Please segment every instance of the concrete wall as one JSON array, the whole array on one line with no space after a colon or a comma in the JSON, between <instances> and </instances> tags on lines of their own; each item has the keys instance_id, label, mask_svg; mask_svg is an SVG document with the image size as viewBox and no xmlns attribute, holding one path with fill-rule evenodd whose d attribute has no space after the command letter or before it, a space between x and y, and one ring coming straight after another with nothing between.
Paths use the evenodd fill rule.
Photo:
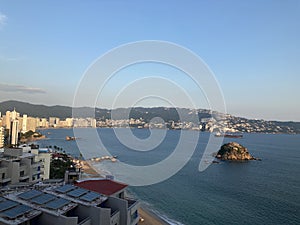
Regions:
<instances>
[{"instance_id":1,"label":"concrete wall","mask_svg":"<svg viewBox=\"0 0 300 225\"><path fill-rule=\"evenodd\" d=\"M40 161L41 159L44 168L43 169L43 174L42 178L45 179L49 179L50 177L50 167L51 157L51 153L39 153L38 158Z\"/></svg>"},{"instance_id":2,"label":"concrete wall","mask_svg":"<svg viewBox=\"0 0 300 225\"><path fill-rule=\"evenodd\" d=\"M113 215L111 217L110 224L113 225L120 225L120 211L118 211Z\"/></svg>"},{"instance_id":3,"label":"concrete wall","mask_svg":"<svg viewBox=\"0 0 300 225\"><path fill-rule=\"evenodd\" d=\"M87 218L87 219L79 223L79 225L92 225L91 219L89 218Z\"/></svg>"},{"instance_id":4,"label":"concrete wall","mask_svg":"<svg viewBox=\"0 0 300 225\"><path fill-rule=\"evenodd\" d=\"M23 149L19 148L8 148L4 149L4 155L7 156L11 156L15 157L22 156L23 152Z\"/></svg>"},{"instance_id":5,"label":"concrete wall","mask_svg":"<svg viewBox=\"0 0 300 225\"><path fill-rule=\"evenodd\" d=\"M37 178L37 174L41 172L37 170L39 166L40 168L40 163L34 163L33 165L33 156L30 156L25 158L5 159L1 162L1 171L5 171L5 178L11 178L10 184L15 184L21 182L33 182L32 177L33 175ZM28 176L29 177L24 180L20 180L20 174L23 170L22 177L26 177ZM34 182L40 181L41 179L35 179ZM2 172L0 175L2 176Z\"/></svg>"},{"instance_id":6,"label":"concrete wall","mask_svg":"<svg viewBox=\"0 0 300 225\"><path fill-rule=\"evenodd\" d=\"M17 162L11 161L10 163L9 161L8 168L8 175L11 179L11 184L14 184L19 182L19 162Z\"/></svg>"},{"instance_id":7,"label":"concrete wall","mask_svg":"<svg viewBox=\"0 0 300 225\"><path fill-rule=\"evenodd\" d=\"M132 224L137 224L139 220L138 212L137 211L139 207L139 202L137 202L129 208L128 213L128 217L127 224L134 225ZM135 218L136 219L132 219L132 217L136 214L137 214Z\"/></svg>"},{"instance_id":8,"label":"concrete wall","mask_svg":"<svg viewBox=\"0 0 300 225\"><path fill-rule=\"evenodd\" d=\"M110 224L111 216L111 209L105 208L100 208L100 225L108 225Z\"/></svg>"},{"instance_id":9,"label":"concrete wall","mask_svg":"<svg viewBox=\"0 0 300 225\"><path fill-rule=\"evenodd\" d=\"M67 216L74 217L78 217L78 222L80 222L86 220L88 218L93 218L90 216L92 216L90 211L91 209L91 207L83 205L79 205L67 213ZM95 218L94 218L96 222L99 219ZM91 224L95 224L93 223L91 222Z\"/></svg>"},{"instance_id":10,"label":"concrete wall","mask_svg":"<svg viewBox=\"0 0 300 225\"><path fill-rule=\"evenodd\" d=\"M127 225L128 215L128 202L125 200L114 197L108 197L107 201L105 203L106 206L112 208L112 209L120 211L120 225Z\"/></svg>"},{"instance_id":11,"label":"concrete wall","mask_svg":"<svg viewBox=\"0 0 300 225\"><path fill-rule=\"evenodd\" d=\"M35 155L34 158L34 162L40 162L41 166L41 179L45 180L50 178L50 167L51 157L51 153L41 152L39 152L39 149L31 149L31 147L26 147L28 146L24 147L23 148L23 152L30 152Z\"/></svg>"},{"instance_id":12,"label":"concrete wall","mask_svg":"<svg viewBox=\"0 0 300 225\"><path fill-rule=\"evenodd\" d=\"M47 213L43 212L39 217L35 219L35 223L34 224L52 225L56 224L58 225L62 224L63 225L77 225L78 223L78 218L76 217L72 217L58 216L60 217Z\"/></svg>"}]
</instances>

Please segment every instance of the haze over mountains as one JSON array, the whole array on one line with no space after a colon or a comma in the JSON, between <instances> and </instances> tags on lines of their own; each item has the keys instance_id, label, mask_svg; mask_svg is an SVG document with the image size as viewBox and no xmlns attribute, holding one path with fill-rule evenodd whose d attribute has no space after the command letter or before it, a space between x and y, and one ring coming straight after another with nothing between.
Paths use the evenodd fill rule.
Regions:
<instances>
[{"instance_id":1,"label":"haze over mountains","mask_svg":"<svg viewBox=\"0 0 300 225\"><path fill-rule=\"evenodd\" d=\"M148 108L139 107L135 108L122 108L114 110L114 119L129 119L123 117L128 114L130 118L138 119L142 117L144 121L148 122L157 116L167 122L172 121L198 122L204 119L212 118L211 110L201 109L169 108L161 107ZM220 120L229 127L241 132L253 132L276 133L300 133L300 122L290 122L271 121L248 119L229 115L217 114ZM72 117L72 107L66 106L60 106L58 105L54 106L38 105L17 101L5 101L0 103L0 112L4 115L6 111L11 111L15 108L21 115L26 114L33 117L47 118L51 117L66 118ZM94 109L86 107L77 108L77 110L82 117L96 117L97 120L111 119L111 110L98 108ZM181 117L180 119L179 113Z\"/></svg>"}]
</instances>

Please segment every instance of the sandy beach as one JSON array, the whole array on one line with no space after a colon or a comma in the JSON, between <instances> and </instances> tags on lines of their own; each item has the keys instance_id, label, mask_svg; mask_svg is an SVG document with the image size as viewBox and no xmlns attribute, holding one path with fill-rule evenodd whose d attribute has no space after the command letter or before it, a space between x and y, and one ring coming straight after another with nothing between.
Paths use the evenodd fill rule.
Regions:
<instances>
[{"instance_id":1,"label":"sandy beach","mask_svg":"<svg viewBox=\"0 0 300 225\"><path fill-rule=\"evenodd\" d=\"M152 212L143 208L140 208L139 211L140 218L144 220L142 221L141 221L137 224L142 225L169 225L169 223L168 223Z\"/></svg>"},{"instance_id":2,"label":"sandy beach","mask_svg":"<svg viewBox=\"0 0 300 225\"><path fill-rule=\"evenodd\" d=\"M140 207L139 212L139 213L141 220L138 224L141 225L170 225L154 213L146 209ZM83 173L83 178L88 178L88 177L92 178L99 177L105 177L95 171L90 165L87 161L83 160L81 162L80 160L81 168L83 169L84 175Z\"/></svg>"},{"instance_id":3,"label":"sandy beach","mask_svg":"<svg viewBox=\"0 0 300 225\"><path fill-rule=\"evenodd\" d=\"M93 169L87 161L83 160L81 161L80 162L81 168L83 171L83 178L87 178L89 177L93 178L97 177L101 177L103 178L104 176L98 173Z\"/></svg>"}]
</instances>

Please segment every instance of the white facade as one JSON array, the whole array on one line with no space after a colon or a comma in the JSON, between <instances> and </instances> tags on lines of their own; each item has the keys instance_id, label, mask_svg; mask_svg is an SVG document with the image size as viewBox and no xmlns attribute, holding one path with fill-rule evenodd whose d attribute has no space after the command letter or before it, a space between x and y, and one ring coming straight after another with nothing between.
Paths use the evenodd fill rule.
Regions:
<instances>
[{"instance_id":1,"label":"white facade","mask_svg":"<svg viewBox=\"0 0 300 225\"><path fill-rule=\"evenodd\" d=\"M25 113L23 116L22 124L22 128L21 132L24 133L26 133L28 131L27 128L27 116Z\"/></svg>"},{"instance_id":2,"label":"white facade","mask_svg":"<svg viewBox=\"0 0 300 225\"><path fill-rule=\"evenodd\" d=\"M56 124L56 118L54 117L49 117L49 125L50 127L54 127Z\"/></svg>"},{"instance_id":3,"label":"white facade","mask_svg":"<svg viewBox=\"0 0 300 225\"><path fill-rule=\"evenodd\" d=\"M40 163L41 167L40 168L40 176L41 180L45 180L50 178L50 166L51 156L51 152L47 149L32 148L29 146L24 146L26 147L22 147L24 153L29 153L34 154L34 162L36 163Z\"/></svg>"},{"instance_id":4,"label":"white facade","mask_svg":"<svg viewBox=\"0 0 300 225\"><path fill-rule=\"evenodd\" d=\"M16 120L19 116L20 114L16 112L15 108L11 113L11 120Z\"/></svg>"},{"instance_id":5,"label":"white facade","mask_svg":"<svg viewBox=\"0 0 300 225\"><path fill-rule=\"evenodd\" d=\"M11 122L10 137L10 143L12 146L16 146L18 143L18 137L19 121L15 119Z\"/></svg>"},{"instance_id":6,"label":"white facade","mask_svg":"<svg viewBox=\"0 0 300 225\"><path fill-rule=\"evenodd\" d=\"M0 160L0 182L1 186L5 186L11 184L16 184L20 182L36 182L40 181L40 163L34 162L34 155L29 153L23 153L23 150L18 148L9 149L4 149L4 153L1 153Z\"/></svg>"},{"instance_id":7,"label":"white facade","mask_svg":"<svg viewBox=\"0 0 300 225\"><path fill-rule=\"evenodd\" d=\"M72 127L73 125L73 118L66 118L66 122L68 127Z\"/></svg>"},{"instance_id":8,"label":"white facade","mask_svg":"<svg viewBox=\"0 0 300 225\"><path fill-rule=\"evenodd\" d=\"M35 154L35 162L40 162L41 166L41 179L43 180L50 179L50 170L51 154L50 152L45 150L45 151L41 149L33 149L32 148L31 153Z\"/></svg>"},{"instance_id":9,"label":"white facade","mask_svg":"<svg viewBox=\"0 0 300 225\"><path fill-rule=\"evenodd\" d=\"M3 148L4 146L4 133L5 131L3 127L0 127L0 148Z\"/></svg>"},{"instance_id":10,"label":"white facade","mask_svg":"<svg viewBox=\"0 0 300 225\"><path fill-rule=\"evenodd\" d=\"M31 130L31 131L35 132L36 130L37 125L36 118L30 117L28 117L27 120L27 131Z\"/></svg>"},{"instance_id":11,"label":"white facade","mask_svg":"<svg viewBox=\"0 0 300 225\"><path fill-rule=\"evenodd\" d=\"M5 121L7 122L5 122L6 128L7 129L11 130L10 129L11 115L11 112L10 111L6 111Z\"/></svg>"}]
</instances>

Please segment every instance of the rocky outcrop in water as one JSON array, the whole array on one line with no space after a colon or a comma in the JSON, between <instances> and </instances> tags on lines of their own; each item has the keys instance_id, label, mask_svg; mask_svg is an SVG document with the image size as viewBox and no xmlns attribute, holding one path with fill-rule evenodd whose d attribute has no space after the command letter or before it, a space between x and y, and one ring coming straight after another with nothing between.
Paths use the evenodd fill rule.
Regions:
<instances>
[{"instance_id":1,"label":"rocky outcrop in water","mask_svg":"<svg viewBox=\"0 0 300 225\"><path fill-rule=\"evenodd\" d=\"M257 159L252 156L251 156L247 149L248 148L246 148L238 143L234 142L229 142L231 143L224 144L218 152L216 158L222 160L240 161L247 160L255 160Z\"/></svg>"}]
</instances>

